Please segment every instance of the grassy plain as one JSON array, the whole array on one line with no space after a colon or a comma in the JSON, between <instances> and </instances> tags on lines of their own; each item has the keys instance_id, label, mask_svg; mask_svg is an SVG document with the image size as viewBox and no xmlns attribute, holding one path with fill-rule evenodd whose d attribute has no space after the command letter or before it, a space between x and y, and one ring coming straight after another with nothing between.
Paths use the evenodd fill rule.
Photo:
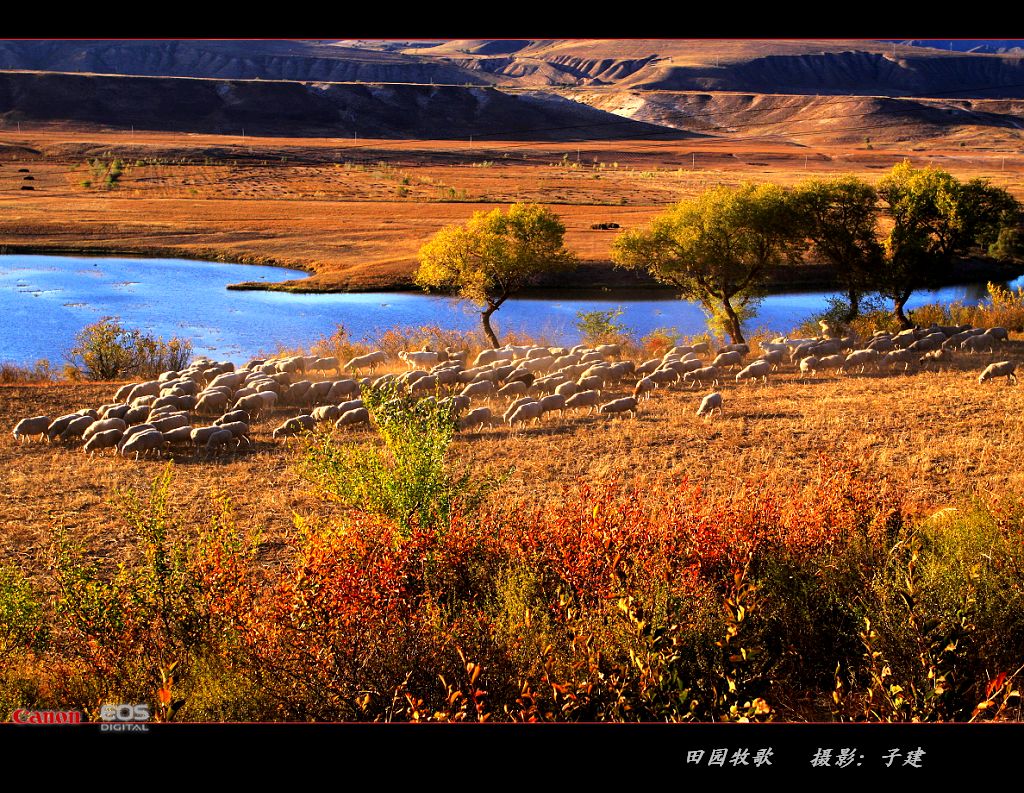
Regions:
<instances>
[{"instance_id":1,"label":"grassy plain","mask_svg":"<svg viewBox=\"0 0 1024 793\"><path fill-rule=\"evenodd\" d=\"M79 132L54 128L17 133L8 127L0 132L0 249L132 253L292 266L310 272L309 278L284 283L283 288L307 291L409 289L419 247L443 225L462 222L475 211L518 200L550 204L567 226L566 242L586 264L610 272L610 246L616 232L590 229L593 223L615 222L626 228L644 223L668 204L715 184L754 180L792 184L808 177L853 172L872 181L905 157L918 166L933 163L963 178L984 177L1024 197L1024 156L1006 141L962 147L951 137L911 144L811 145L771 138L612 141L580 144L260 138L139 132ZM88 161L121 159L123 172L108 189L102 167L93 171Z\"/></svg>"}]
</instances>

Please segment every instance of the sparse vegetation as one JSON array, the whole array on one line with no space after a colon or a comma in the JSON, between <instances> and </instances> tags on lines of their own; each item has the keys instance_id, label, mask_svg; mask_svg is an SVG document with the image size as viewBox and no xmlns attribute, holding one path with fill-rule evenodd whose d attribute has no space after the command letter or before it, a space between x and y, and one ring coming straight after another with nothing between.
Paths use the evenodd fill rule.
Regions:
<instances>
[{"instance_id":1,"label":"sparse vegetation","mask_svg":"<svg viewBox=\"0 0 1024 793\"><path fill-rule=\"evenodd\" d=\"M192 354L192 346L189 340L175 337L167 341L139 331L124 328L116 318L106 317L85 327L76 336L74 343L66 355L70 376L93 380L112 380L128 377L155 377L165 370L179 370L188 364Z\"/></svg>"}]
</instances>

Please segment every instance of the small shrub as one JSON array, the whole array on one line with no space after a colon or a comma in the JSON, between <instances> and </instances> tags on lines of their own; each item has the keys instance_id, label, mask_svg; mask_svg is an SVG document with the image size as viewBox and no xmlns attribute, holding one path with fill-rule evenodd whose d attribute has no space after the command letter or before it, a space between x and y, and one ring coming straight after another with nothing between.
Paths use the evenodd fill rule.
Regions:
<instances>
[{"instance_id":1,"label":"small shrub","mask_svg":"<svg viewBox=\"0 0 1024 793\"><path fill-rule=\"evenodd\" d=\"M53 369L47 359L40 359L32 367L8 363L0 363L0 383L8 384L15 383L27 383L52 382L59 379L59 372Z\"/></svg>"},{"instance_id":2,"label":"small shrub","mask_svg":"<svg viewBox=\"0 0 1024 793\"><path fill-rule=\"evenodd\" d=\"M591 345L606 343L614 343L631 334L631 328L615 321L624 314L624 310L620 308L603 311L577 311L576 327L582 336L583 343Z\"/></svg>"},{"instance_id":3,"label":"small shrub","mask_svg":"<svg viewBox=\"0 0 1024 793\"><path fill-rule=\"evenodd\" d=\"M473 510L498 483L490 479L475 481L471 468L455 471L447 458L456 428L456 418L450 406L428 401L416 401L402 395L398 389L364 390L363 398L383 447L372 443L337 445L329 433L311 434L299 467L303 476L316 485L321 492L348 507L382 515L395 520L407 536L415 526L437 528L448 524L455 509L464 513Z\"/></svg>"},{"instance_id":4,"label":"small shrub","mask_svg":"<svg viewBox=\"0 0 1024 793\"><path fill-rule=\"evenodd\" d=\"M144 377L155 377L165 370L177 370L186 366L192 357L192 346L190 341L175 337L168 341L145 334L138 330L129 330L120 325L116 318L106 317L87 326L76 335L74 344L65 355L74 373L87 380L114 380L131 376Z\"/></svg>"}]
</instances>

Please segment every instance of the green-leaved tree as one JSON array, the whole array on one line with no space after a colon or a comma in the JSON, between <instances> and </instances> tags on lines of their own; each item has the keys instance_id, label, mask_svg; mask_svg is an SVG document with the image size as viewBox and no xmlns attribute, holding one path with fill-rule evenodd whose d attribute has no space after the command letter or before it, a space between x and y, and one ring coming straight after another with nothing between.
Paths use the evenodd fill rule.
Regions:
<instances>
[{"instance_id":1,"label":"green-leaved tree","mask_svg":"<svg viewBox=\"0 0 1024 793\"><path fill-rule=\"evenodd\" d=\"M424 289L450 290L479 306L484 333L494 348L500 346L490 322L491 315L512 295L546 275L570 269L576 265L577 259L563 244L565 228L556 214L541 205L516 203L505 212L499 208L486 212L477 212L463 225L446 226L434 235L419 251L420 264L415 276L416 283Z\"/></svg>"},{"instance_id":2,"label":"green-leaved tree","mask_svg":"<svg viewBox=\"0 0 1024 793\"><path fill-rule=\"evenodd\" d=\"M848 322L858 315L862 297L872 290L873 282L882 267L883 247L878 238L878 195L874 187L856 176L848 175L825 179L812 179L801 183L794 189L794 200L798 217L816 258L832 268L847 297L849 308L842 321Z\"/></svg>"},{"instance_id":3,"label":"green-leaved tree","mask_svg":"<svg viewBox=\"0 0 1024 793\"><path fill-rule=\"evenodd\" d=\"M909 328L912 324L903 310L914 289L939 287L948 274L954 259L975 246L986 246L998 240L1001 229L1015 227L1019 221L1021 210L1019 203L1004 189L992 186L986 180L976 179L963 183L947 171L931 167L920 169L905 161L895 166L879 184L878 193L892 219L892 227L885 241L885 262L877 280L878 291L893 300L894 312L902 327Z\"/></svg>"},{"instance_id":4,"label":"green-leaved tree","mask_svg":"<svg viewBox=\"0 0 1024 793\"><path fill-rule=\"evenodd\" d=\"M646 270L658 280L675 287L683 298L699 301L714 323L726 331L735 342L743 342L742 320L763 293L766 280L773 266L795 259L803 243L791 196L779 186L768 184L746 184L737 188L722 186L711 188L695 198L681 201L653 219L648 229L635 229L624 232L613 243L613 262L625 268Z\"/></svg>"}]
</instances>

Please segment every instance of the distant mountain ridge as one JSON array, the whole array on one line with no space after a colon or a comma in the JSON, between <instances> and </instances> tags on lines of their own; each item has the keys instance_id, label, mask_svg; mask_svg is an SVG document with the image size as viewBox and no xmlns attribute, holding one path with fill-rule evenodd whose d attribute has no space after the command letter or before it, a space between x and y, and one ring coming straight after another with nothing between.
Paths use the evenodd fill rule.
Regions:
<instances>
[{"instance_id":1,"label":"distant mountain ridge","mask_svg":"<svg viewBox=\"0 0 1024 793\"><path fill-rule=\"evenodd\" d=\"M933 40L490 39L389 41L388 40L213 40L97 41L0 40L0 114L8 121L27 118L96 125L233 133L243 126L253 134L434 138L495 137L519 139L530 130L538 130L537 139L618 137L692 133L725 134L738 123L754 131L764 130L748 112L755 96L758 113L771 113L771 133L851 135L841 128L852 116L894 130L893 137L940 134L963 127L1019 129L1024 123L1018 102L1024 93L1024 40L958 40L952 50ZM821 97L852 97L866 100L847 107L835 105L823 112Z\"/></svg>"}]
</instances>

